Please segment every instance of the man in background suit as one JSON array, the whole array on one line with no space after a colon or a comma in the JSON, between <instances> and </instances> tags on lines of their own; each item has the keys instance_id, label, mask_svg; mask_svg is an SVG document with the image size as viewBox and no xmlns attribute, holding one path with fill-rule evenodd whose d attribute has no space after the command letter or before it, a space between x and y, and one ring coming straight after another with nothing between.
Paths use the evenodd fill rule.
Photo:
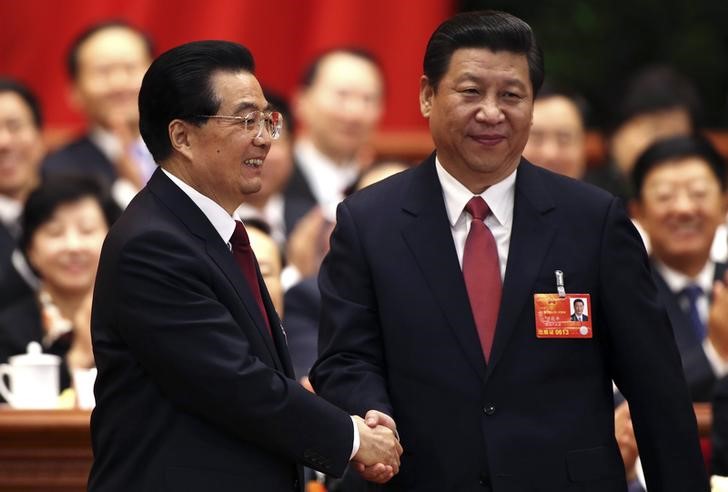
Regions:
<instances>
[{"instance_id":1,"label":"man in background suit","mask_svg":"<svg viewBox=\"0 0 728 492\"><path fill-rule=\"evenodd\" d=\"M294 102L294 114L299 124L299 134L294 145L295 167L285 191L285 196L299 204L299 214L294 218L292 226L307 212L317 205L333 209L344 197L344 190L355 181L362 169L362 165L371 162L369 146L375 129L381 117L384 105L384 80L378 63L372 55L360 49L335 48L318 55L304 71Z\"/></svg>"},{"instance_id":2,"label":"man in background suit","mask_svg":"<svg viewBox=\"0 0 728 492\"><path fill-rule=\"evenodd\" d=\"M29 89L19 82L9 79L0 79L0 309L31 293L36 282L24 257L17 248L21 233L20 218L26 198L39 181L39 166L45 149L42 137L42 114L37 99Z\"/></svg>"},{"instance_id":3,"label":"man in background suit","mask_svg":"<svg viewBox=\"0 0 728 492\"><path fill-rule=\"evenodd\" d=\"M281 132L281 114L272 112L253 73L253 57L245 47L222 41L200 41L179 46L158 57L144 76L139 98L141 134L160 166L110 232L102 252L94 295L92 334L98 377L95 388L96 404L91 424L94 461L89 481L89 491L232 490L302 491L301 464L335 475L341 475L351 458L369 467L362 471L375 480L388 480L397 470L401 449L391 429L367 425L361 417L349 415L303 388L294 379L283 330L260 274L244 226L232 216L245 196L260 189L261 170L272 140Z\"/></svg>"},{"instance_id":4,"label":"man in background suit","mask_svg":"<svg viewBox=\"0 0 728 492\"><path fill-rule=\"evenodd\" d=\"M113 195L120 206L124 207L149 178L156 166L139 133L139 121L137 98L142 78L153 57L153 47L151 39L144 33L124 21L107 21L90 26L73 41L67 57L67 70L72 83L72 103L87 117L88 128L87 133L47 157L43 164L43 172L47 174L64 173L94 174L111 186Z\"/></svg>"},{"instance_id":5,"label":"man in background suit","mask_svg":"<svg viewBox=\"0 0 728 492\"><path fill-rule=\"evenodd\" d=\"M439 26L428 42L420 88L420 107L429 124L437 152L417 167L362 190L340 204L329 253L322 266L319 281L322 294L320 357L310 375L316 392L350 412L372 407L393 418L405 449L399 473L386 486L392 490L545 491L586 490L624 492L627 481L614 433L612 379L629 399L650 490L682 492L707 490L694 417L668 320L660 306L640 239L617 199L593 187L534 166L520 157L529 134L534 96L543 81L543 60L529 25L506 13L489 11L459 14ZM562 271L566 293L589 295L592 331L574 333L570 338L537 336L536 308L558 297L556 271ZM537 304L534 294L550 295Z\"/></svg>"},{"instance_id":6,"label":"man in background suit","mask_svg":"<svg viewBox=\"0 0 728 492\"><path fill-rule=\"evenodd\" d=\"M684 374L693 402L710 402L718 379L728 374L728 292L725 288L727 265L711 260L711 249L718 226L724 222L726 213L726 170L724 160L707 139L697 136L664 138L651 145L637 160L631 176L635 197L630 205L633 217L642 225L652 245L651 262L659 296L665 306L682 360ZM629 422L630 410L625 402L616 409L616 431L628 475L636 480L639 476L636 469L637 447ZM636 483L629 490L642 490Z\"/></svg>"}]
</instances>

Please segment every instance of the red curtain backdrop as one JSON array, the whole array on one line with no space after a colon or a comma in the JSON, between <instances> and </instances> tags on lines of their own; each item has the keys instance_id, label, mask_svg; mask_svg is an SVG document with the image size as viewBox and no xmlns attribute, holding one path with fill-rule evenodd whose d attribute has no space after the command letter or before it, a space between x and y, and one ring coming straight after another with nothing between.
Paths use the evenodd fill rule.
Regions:
<instances>
[{"instance_id":1,"label":"red curtain backdrop","mask_svg":"<svg viewBox=\"0 0 728 492\"><path fill-rule=\"evenodd\" d=\"M76 34L92 23L111 18L123 19L149 32L155 40L158 53L185 42L202 39L224 39L239 42L250 48L256 58L257 74L263 85L287 95L293 92L302 69L312 56L327 48L340 45L360 46L370 50L380 59L386 75L387 89L387 107L382 126L382 130L414 130L427 128L418 108L418 87L425 44L435 27L454 12L454 0L105 0L0 0L0 75L15 77L26 83L39 95L46 117L46 129L81 129L84 120L69 104L68 90L69 84L64 62L68 45Z\"/></svg>"}]
</instances>

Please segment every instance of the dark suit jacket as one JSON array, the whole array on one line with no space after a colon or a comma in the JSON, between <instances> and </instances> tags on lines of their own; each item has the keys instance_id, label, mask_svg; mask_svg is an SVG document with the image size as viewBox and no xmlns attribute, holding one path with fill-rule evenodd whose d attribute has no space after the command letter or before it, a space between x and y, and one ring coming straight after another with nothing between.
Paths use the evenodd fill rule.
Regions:
<instances>
[{"instance_id":1,"label":"dark suit jacket","mask_svg":"<svg viewBox=\"0 0 728 492\"><path fill-rule=\"evenodd\" d=\"M571 321L577 321L577 316L576 314L572 314L570 318ZM588 315L584 315L586 314L582 315L582 320L584 321L588 321Z\"/></svg>"},{"instance_id":2,"label":"dark suit jacket","mask_svg":"<svg viewBox=\"0 0 728 492\"><path fill-rule=\"evenodd\" d=\"M728 476L728 377L724 377L715 384L715 389L712 409L713 413L712 440L712 473L717 475Z\"/></svg>"},{"instance_id":3,"label":"dark suit jacket","mask_svg":"<svg viewBox=\"0 0 728 492\"><path fill-rule=\"evenodd\" d=\"M309 211L317 205L317 201L295 157L294 162L293 171L289 180L283 193L284 199L284 211L287 234L290 234L299 220Z\"/></svg>"},{"instance_id":4,"label":"dark suit jacket","mask_svg":"<svg viewBox=\"0 0 728 492\"><path fill-rule=\"evenodd\" d=\"M317 357L317 348L321 302L321 298L316 277L309 277L301 281L286 291L284 298L284 311L288 345L296 376L300 378L307 375Z\"/></svg>"},{"instance_id":5,"label":"dark suit jacket","mask_svg":"<svg viewBox=\"0 0 728 492\"><path fill-rule=\"evenodd\" d=\"M0 222L0 310L13 304L19 300L31 294L33 290L17 271L12 263L12 255L17 245L16 241L4 225Z\"/></svg>"},{"instance_id":6,"label":"dark suit jacket","mask_svg":"<svg viewBox=\"0 0 728 492\"><path fill-rule=\"evenodd\" d=\"M676 342L681 355L685 377L693 400L697 402L707 402L711 400L714 386L716 382L716 377L702 347L703 340L699 340L692 326L688 315L680 308L678 295L670 290L667 284L656 268L652 270L661 300L664 304L671 322ZM715 279L722 279L726 270L726 264L716 264Z\"/></svg>"},{"instance_id":7,"label":"dark suit jacket","mask_svg":"<svg viewBox=\"0 0 728 492\"><path fill-rule=\"evenodd\" d=\"M229 249L199 208L158 169L147 186L133 201L113 227L103 246L94 295L92 333L98 376L95 391L97 404L91 422L94 461L89 482L90 491L124 490L145 491L180 490L190 491L301 490L299 463L333 474L342 474L348 462L353 438L352 421L346 413L313 395L291 379L293 374L280 324L259 274L260 285L273 333L272 339L250 290Z\"/></svg>"},{"instance_id":8,"label":"dark suit jacket","mask_svg":"<svg viewBox=\"0 0 728 492\"><path fill-rule=\"evenodd\" d=\"M404 450L400 471L387 489L426 491L626 491L623 463L614 436L612 380L616 381L628 399L650 490L683 492L708 490L694 417L669 322L659 303L642 242L617 199L593 187L549 172L522 160L516 178L513 226L500 310L492 351L486 365L481 351L432 156L422 164L353 195L339 206L337 226L319 276L322 299L320 357L312 371L312 381L318 393L341 407L357 413L373 407L395 417ZM534 293L556 293L554 270L563 270L567 291L590 293L593 339L540 339L535 336Z\"/></svg>"},{"instance_id":9,"label":"dark suit jacket","mask_svg":"<svg viewBox=\"0 0 728 492\"><path fill-rule=\"evenodd\" d=\"M42 172L44 176L56 174L70 174L95 175L109 187L117 178L117 174L115 166L91 140L85 135L47 156L42 163Z\"/></svg>"}]
</instances>

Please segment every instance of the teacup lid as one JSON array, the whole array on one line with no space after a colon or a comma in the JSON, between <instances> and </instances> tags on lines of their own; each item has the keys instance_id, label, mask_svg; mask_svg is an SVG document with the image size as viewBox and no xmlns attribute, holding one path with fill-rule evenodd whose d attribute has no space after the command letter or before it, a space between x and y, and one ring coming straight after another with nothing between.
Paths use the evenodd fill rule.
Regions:
<instances>
[{"instance_id":1,"label":"teacup lid","mask_svg":"<svg viewBox=\"0 0 728 492\"><path fill-rule=\"evenodd\" d=\"M38 342L32 341L27 346L27 350L26 354L20 354L8 358L10 365L17 366L26 366L31 365L35 366L46 365L60 365L61 359L59 356L51 354L43 354L41 346Z\"/></svg>"}]
</instances>

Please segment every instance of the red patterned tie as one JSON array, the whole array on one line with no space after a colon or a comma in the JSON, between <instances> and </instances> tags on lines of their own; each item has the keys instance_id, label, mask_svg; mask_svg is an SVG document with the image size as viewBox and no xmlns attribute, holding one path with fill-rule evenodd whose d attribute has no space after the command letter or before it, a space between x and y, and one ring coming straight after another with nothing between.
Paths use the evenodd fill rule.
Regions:
<instances>
[{"instance_id":1,"label":"red patterned tie","mask_svg":"<svg viewBox=\"0 0 728 492\"><path fill-rule=\"evenodd\" d=\"M269 332L272 334L270 324L263 301L256 271L256 261L254 253L251 247L248 235L241 221L236 221L235 230L230 240L233 255L249 286L258 305Z\"/></svg>"},{"instance_id":2,"label":"red patterned tie","mask_svg":"<svg viewBox=\"0 0 728 492\"><path fill-rule=\"evenodd\" d=\"M481 197L475 196L467 204L465 209L472 217L470 230L465 243L463 258L463 273L472 311L484 356L487 362L490 355L500 305L502 285L498 254L495 240L489 228L483 222L490 212L489 207Z\"/></svg>"}]
</instances>

